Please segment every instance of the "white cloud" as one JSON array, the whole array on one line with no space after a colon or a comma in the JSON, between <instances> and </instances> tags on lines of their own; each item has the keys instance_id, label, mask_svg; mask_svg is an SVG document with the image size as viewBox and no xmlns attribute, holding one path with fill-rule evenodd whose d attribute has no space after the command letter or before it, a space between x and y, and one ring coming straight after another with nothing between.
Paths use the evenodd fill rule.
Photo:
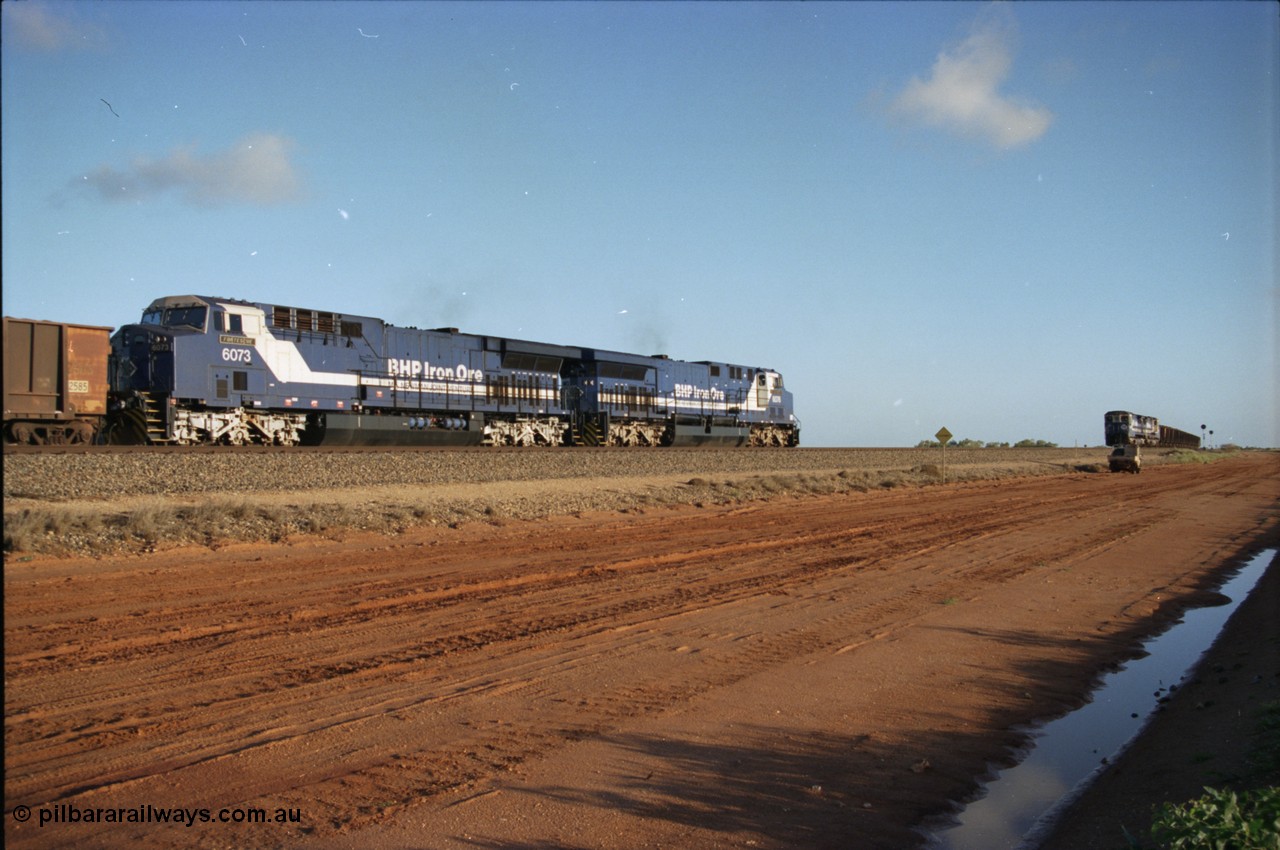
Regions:
<instances>
[{"instance_id":1,"label":"white cloud","mask_svg":"<svg viewBox=\"0 0 1280 850\"><path fill-rule=\"evenodd\" d=\"M225 151L202 155L192 146L175 150L162 159L138 158L127 168L118 170L108 165L100 166L77 182L94 190L108 200L134 200L172 190L179 192L186 202L203 206L230 204L273 205L294 199L299 194L300 180L289 157L293 144L287 137L270 134L256 134L241 140Z\"/></svg>"},{"instance_id":2,"label":"white cloud","mask_svg":"<svg viewBox=\"0 0 1280 850\"><path fill-rule=\"evenodd\" d=\"M1045 107L1003 94L998 90L1009 74L1012 64L1013 25L985 15L965 40L939 53L928 80L914 78L892 103L894 111L913 120L967 137L981 139L1003 149L1018 147L1039 138L1046 132L1054 116Z\"/></svg>"},{"instance_id":3,"label":"white cloud","mask_svg":"<svg viewBox=\"0 0 1280 850\"><path fill-rule=\"evenodd\" d=\"M2 8L6 34L12 36L15 42L25 47L46 51L55 51L67 48L93 47L105 41L105 35L100 27L79 19L71 4L52 4L33 2L4 2Z\"/></svg>"}]
</instances>

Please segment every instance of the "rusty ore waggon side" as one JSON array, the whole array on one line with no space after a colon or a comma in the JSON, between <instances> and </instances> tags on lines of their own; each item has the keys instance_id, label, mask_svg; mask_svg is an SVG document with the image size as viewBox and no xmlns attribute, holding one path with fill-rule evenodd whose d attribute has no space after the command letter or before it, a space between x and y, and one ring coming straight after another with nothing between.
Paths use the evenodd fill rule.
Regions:
<instances>
[{"instance_id":1,"label":"rusty ore waggon side","mask_svg":"<svg viewBox=\"0 0 1280 850\"><path fill-rule=\"evenodd\" d=\"M4 440L9 443L62 445L93 442L101 430L107 413L108 367L111 328L3 317L4 366L3 419Z\"/></svg>"}]
</instances>

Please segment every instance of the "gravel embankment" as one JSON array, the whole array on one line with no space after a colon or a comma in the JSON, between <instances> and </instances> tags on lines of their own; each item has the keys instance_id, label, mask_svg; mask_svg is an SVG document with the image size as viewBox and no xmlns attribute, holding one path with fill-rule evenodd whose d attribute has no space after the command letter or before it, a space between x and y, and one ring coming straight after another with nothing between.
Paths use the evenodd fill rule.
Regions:
<instances>
[{"instance_id":1,"label":"gravel embankment","mask_svg":"<svg viewBox=\"0 0 1280 850\"><path fill-rule=\"evenodd\" d=\"M7 457L4 480L6 553L95 554L135 551L176 544L218 545L241 541L278 541L297 534L367 531L396 534L416 525L521 520L594 511L623 511L672 504L722 504L782 496L815 495L937 483L941 477L941 455L936 449L872 449L583 451L565 450L438 452L218 452L14 454ZM1089 449L995 449L947 451L948 481L1106 470L1106 448Z\"/></svg>"},{"instance_id":2,"label":"gravel embankment","mask_svg":"<svg viewBox=\"0 0 1280 850\"><path fill-rule=\"evenodd\" d=\"M325 490L359 487L465 484L556 479L653 477L667 475L751 475L849 470L907 470L941 466L942 456L937 449L659 450L605 451L557 449L552 450L444 452L338 452L298 450L293 452L87 453L9 455L5 458L4 498L62 501L156 495ZM1105 462L1106 448L1077 449L1000 449L950 450L945 454L948 471L958 474L976 467L1011 467L1022 473L1069 471L1078 466Z\"/></svg>"}]
</instances>

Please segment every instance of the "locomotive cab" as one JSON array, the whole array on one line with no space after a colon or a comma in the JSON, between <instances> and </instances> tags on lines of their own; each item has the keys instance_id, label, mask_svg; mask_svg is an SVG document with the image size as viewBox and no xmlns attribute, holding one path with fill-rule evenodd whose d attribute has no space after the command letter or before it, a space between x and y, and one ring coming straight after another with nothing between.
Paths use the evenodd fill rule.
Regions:
<instances>
[{"instance_id":1,"label":"locomotive cab","mask_svg":"<svg viewBox=\"0 0 1280 850\"><path fill-rule=\"evenodd\" d=\"M268 389L268 373L257 347L266 330L262 308L247 303L189 296L171 296L155 300L144 312L140 323L121 327L112 338L112 389L116 393L121 441L187 444L213 442L240 444L256 440L289 444L299 442L304 416L260 416L256 414Z\"/></svg>"},{"instance_id":2,"label":"locomotive cab","mask_svg":"<svg viewBox=\"0 0 1280 850\"><path fill-rule=\"evenodd\" d=\"M209 316L208 304L192 295L157 299L147 307L138 323L121 326L112 336L109 371L113 402L113 439L123 442L168 442L170 436L171 404L183 391L176 364L182 361L179 356L188 354L189 339L204 339Z\"/></svg>"},{"instance_id":3,"label":"locomotive cab","mask_svg":"<svg viewBox=\"0 0 1280 850\"><path fill-rule=\"evenodd\" d=\"M753 440L756 444L788 446L798 445L799 423L794 414L792 393L784 388L783 376L778 372L770 370L761 370L756 374L754 406L763 416L763 423L755 429Z\"/></svg>"},{"instance_id":4,"label":"locomotive cab","mask_svg":"<svg viewBox=\"0 0 1280 850\"><path fill-rule=\"evenodd\" d=\"M255 347L265 328L262 309L246 304L217 302L192 296L174 296L155 300L144 312L140 324L123 326L113 338L114 389L121 392L145 391L195 405L222 408L254 405L255 398L265 394L267 380Z\"/></svg>"},{"instance_id":5,"label":"locomotive cab","mask_svg":"<svg viewBox=\"0 0 1280 850\"><path fill-rule=\"evenodd\" d=\"M256 350L258 340L265 331L263 311L259 308L247 305L216 303L211 316L209 374L207 387L209 404L220 407L232 406L261 407L261 397L266 394L268 381L264 365Z\"/></svg>"},{"instance_id":6,"label":"locomotive cab","mask_svg":"<svg viewBox=\"0 0 1280 850\"><path fill-rule=\"evenodd\" d=\"M111 374L112 390L117 393L145 392L169 396L176 389L174 381L174 353L178 336L203 333L207 319L207 305L201 304L166 305L161 298L146 309L139 323L121 326L111 338Z\"/></svg>"},{"instance_id":7,"label":"locomotive cab","mask_svg":"<svg viewBox=\"0 0 1280 850\"><path fill-rule=\"evenodd\" d=\"M756 383L756 406L767 411L767 418L772 421L782 420L791 410L790 392L784 389L783 379L780 373L774 371L762 370L757 374Z\"/></svg>"},{"instance_id":8,"label":"locomotive cab","mask_svg":"<svg viewBox=\"0 0 1280 850\"><path fill-rule=\"evenodd\" d=\"M112 388L116 393L147 392L155 396L188 397L203 395L192 388L175 367L176 363L185 362L204 340L209 321L210 307L205 301L189 296L157 299L145 310L139 323L122 326L112 337Z\"/></svg>"}]
</instances>

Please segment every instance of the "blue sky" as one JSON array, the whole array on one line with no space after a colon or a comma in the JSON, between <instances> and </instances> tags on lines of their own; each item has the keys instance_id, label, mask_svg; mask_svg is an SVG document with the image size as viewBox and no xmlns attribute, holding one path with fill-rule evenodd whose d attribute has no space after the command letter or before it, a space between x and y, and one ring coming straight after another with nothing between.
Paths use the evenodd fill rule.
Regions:
<instances>
[{"instance_id":1,"label":"blue sky","mask_svg":"<svg viewBox=\"0 0 1280 850\"><path fill-rule=\"evenodd\" d=\"M395 323L777 368L787 377L809 446L911 446L945 426L959 438L1099 445L1104 411L1129 408L1185 430L1215 429L1214 441L1280 447L1276 214L1280 36L1275 3L433 3L9 2L2 4L3 306L6 315L120 326L160 295L200 293L379 317Z\"/></svg>"}]
</instances>

